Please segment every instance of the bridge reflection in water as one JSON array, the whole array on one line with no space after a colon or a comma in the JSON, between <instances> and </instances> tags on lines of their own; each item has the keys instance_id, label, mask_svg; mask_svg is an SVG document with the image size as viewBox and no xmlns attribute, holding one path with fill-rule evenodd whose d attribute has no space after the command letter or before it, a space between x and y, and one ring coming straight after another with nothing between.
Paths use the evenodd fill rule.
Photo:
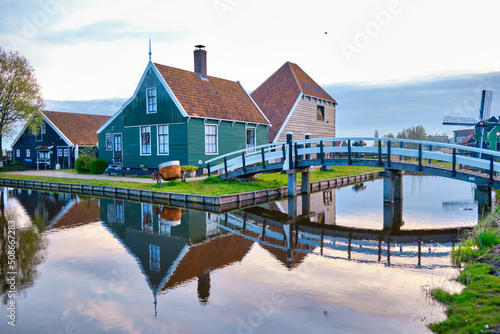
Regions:
<instances>
[{"instance_id":1,"label":"bridge reflection in water","mask_svg":"<svg viewBox=\"0 0 500 334\"><path fill-rule=\"evenodd\" d=\"M303 195L298 197L289 197L287 201L273 203L244 209L220 215L213 222L226 229L257 241L267 248L271 247L286 253L286 264L290 267L305 254L311 254L336 258L345 258L362 262L384 262L391 266L391 257L405 258L405 264L418 267L422 266L422 259L430 257L449 257L449 252L461 234L465 233L470 228L410 229L403 229L402 200L396 200L392 203L383 203L383 221L378 229L360 228L337 225L335 207L335 192L330 190L323 192ZM416 258L412 263L407 263L407 258Z\"/></svg>"}]
</instances>

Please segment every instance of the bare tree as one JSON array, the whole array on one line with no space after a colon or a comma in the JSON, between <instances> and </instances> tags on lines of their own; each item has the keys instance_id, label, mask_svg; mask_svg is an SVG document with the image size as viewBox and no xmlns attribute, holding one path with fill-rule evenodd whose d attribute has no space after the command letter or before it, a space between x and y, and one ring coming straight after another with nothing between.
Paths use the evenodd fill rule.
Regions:
<instances>
[{"instance_id":1,"label":"bare tree","mask_svg":"<svg viewBox=\"0 0 500 334\"><path fill-rule=\"evenodd\" d=\"M43 107L43 100L41 94L41 89L34 74L34 70L25 57L21 56L18 52L6 51L0 47L0 161L3 161L2 150L2 138L12 135L17 125L33 120L33 124L37 124L39 119L40 111ZM36 127L31 126L36 132Z\"/></svg>"}]
</instances>

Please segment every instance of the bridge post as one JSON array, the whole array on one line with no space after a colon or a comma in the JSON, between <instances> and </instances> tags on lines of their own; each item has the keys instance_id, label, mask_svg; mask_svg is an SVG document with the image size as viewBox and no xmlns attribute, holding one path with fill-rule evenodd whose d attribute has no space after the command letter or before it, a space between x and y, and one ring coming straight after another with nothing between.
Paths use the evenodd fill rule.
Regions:
<instances>
[{"instance_id":1,"label":"bridge post","mask_svg":"<svg viewBox=\"0 0 500 334\"><path fill-rule=\"evenodd\" d=\"M395 199L401 200L403 197L402 174L401 171L393 170L387 170L380 173L381 176L383 176L383 195L384 203L393 203Z\"/></svg>"},{"instance_id":2,"label":"bridge post","mask_svg":"<svg viewBox=\"0 0 500 334\"><path fill-rule=\"evenodd\" d=\"M288 196L295 197L297 194L297 172L296 172L293 160L293 151L292 134L293 133L289 132L286 135L287 141L288 159L288 163L289 163L287 172L288 174Z\"/></svg>"},{"instance_id":3,"label":"bridge post","mask_svg":"<svg viewBox=\"0 0 500 334\"><path fill-rule=\"evenodd\" d=\"M491 192L491 188L487 185L483 184L479 185L477 185L477 187L475 191L475 198L478 202L479 212L484 211L483 209L491 206L492 200Z\"/></svg>"},{"instance_id":4,"label":"bridge post","mask_svg":"<svg viewBox=\"0 0 500 334\"><path fill-rule=\"evenodd\" d=\"M306 140L310 139L310 134L308 133L305 134L305 138ZM306 148L310 148L311 146L310 142L309 144L308 142L305 146ZM310 154L306 154L306 160L310 160Z\"/></svg>"},{"instance_id":5,"label":"bridge post","mask_svg":"<svg viewBox=\"0 0 500 334\"><path fill-rule=\"evenodd\" d=\"M308 167L306 170L302 172L302 178L301 193L304 194L309 194L310 190L310 172Z\"/></svg>"}]
</instances>

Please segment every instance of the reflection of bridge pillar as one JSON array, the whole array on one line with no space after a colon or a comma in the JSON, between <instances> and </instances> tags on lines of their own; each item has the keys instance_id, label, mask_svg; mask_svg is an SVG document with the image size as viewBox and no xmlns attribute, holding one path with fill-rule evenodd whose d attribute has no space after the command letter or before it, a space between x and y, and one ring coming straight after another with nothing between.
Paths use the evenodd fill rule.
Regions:
<instances>
[{"instance_id":1,"label":"reflection of bridge pillar","mask_svg":"<svg viewBox=\"0 0 500 334\"><path fill-rule=\"evenodd\" d=\"M301 213L304 216L310 216L311 209L310 208L310 203L311 197L310 199L310 194L303 194L301 197L302 210Z\"/></svg>"},{"instance_id":2,"label":"reflection of bridge pillar","mask_svg":"<svg viewBox=\"0 0 500 334\"><path fill-rule=\"evenodd\" d=\"M403 201L400 199L395 199L393 203L384 203L383 221L384 225L383 228L385 229L383 230L398 231L404 223L402 217L402 211L403 213L402 205Z\"/></svg>"},{"instance_id":3,"label":"reflection of bridge pillar","mask_svg":"<svg viewBox=\"0 0 500 334\"><path fill-rule=\"evenodd\" d=\"M383 176L383 197L385 203L392 203L396 199L402 199L403 197L402 172L395 170L387 170L380 173L381 176Z\"/></svg>"}]
</instances>

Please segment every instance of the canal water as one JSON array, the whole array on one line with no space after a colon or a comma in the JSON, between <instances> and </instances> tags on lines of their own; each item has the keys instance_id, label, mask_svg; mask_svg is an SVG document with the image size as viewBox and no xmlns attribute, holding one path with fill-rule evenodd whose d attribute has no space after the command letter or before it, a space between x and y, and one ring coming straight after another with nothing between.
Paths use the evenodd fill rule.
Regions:
<instances>
[{"instance_id":1,"label":"canal water","mask_svg":"<svg viewBox=\"0 0 500 334\"><path fill-rule=\"evenodd\" d=\"M117 200L4 188L2 205L5 218L2 240L3 253L7 248L9 221L16 224L16 267L13 281L6 253L1 256L3 280L0 333L310 333L428 333L427 324L445 319L443 307L429 298L426 291L437 286L457 293L462 287L452 280L459 271L450 264L449 253L459 233L477 222L478 212L470 184L436 177L404 176L404 196L402 204L383 206L381 179L303 197L220 214Z\"/></svg>"}]
</instances>

